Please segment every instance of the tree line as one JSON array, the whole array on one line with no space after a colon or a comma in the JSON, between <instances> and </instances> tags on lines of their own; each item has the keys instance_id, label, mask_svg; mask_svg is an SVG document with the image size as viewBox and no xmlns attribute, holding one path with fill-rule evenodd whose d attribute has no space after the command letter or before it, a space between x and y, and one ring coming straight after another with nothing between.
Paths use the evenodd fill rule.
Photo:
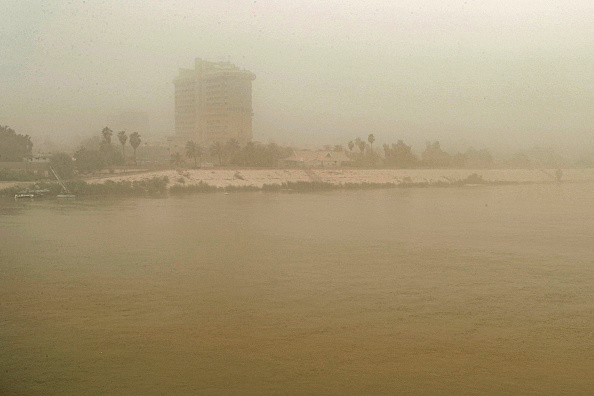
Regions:
<instances>
[{"instance_id":1,"label":"tree line","mask_svg":"<svg viewBox=\"0 0 594 396\"><path fill-rule=\"evenodd\" d=\"M224 143L216 142L205 148L192 141L187 141L183 152L176 152L171 155L171 164L175 167L182 167L185 163L185 158L189 159L195 168L201 166L202 162L202 158L207 156L213 159L220 166L227 166L232 165L244 167L276 167L279 159L285 158L289 156L293 153L293 149L288 147L283 147L273 143L264 144L253 142L249 142L243 146L235 139L231 139Z\"/></svg>"},{"instance_id":2,"label":"tree line","mask_svg":"<svg viewBox=\"0 0 594 396\"><path fill-rule=\"evenodd\" d=\"M112 138L115 133L108 127L104 127L101 132L100 137L100 141L98 145L82 145L74 154L75 166L79 173L86 174L101 170L111 166L124 165L131 162L136 165L137 164L136 155L137 150L140 145L142 140L140 134L135 131L128 136L126 131L121 131L116 135L122 148L121 153L112 142ZM133 157L126 159L126 142L133 148Z\"/></svg>"},{"instance_id":3,"label":"tree line","mask_svg":"<svg viewBox=\"0 0 594 396\"><path fill-rule=\"evenodd\" d=\"M487 149L477 150L470 148L465 152L452 155L442 149L439 141L426 142L424 151L419 155L414 153L411 146L406 144L402 139L390 144L384 143L382 147L383 156L373 150L373 145L376 140L374 134L369 134L366 142L359 137L348 142L347 146L349 150L348 155L353 161L353 166L366 167L413 168L491 168L494 164L493 158Z\"/></svg>"},{"instance_id":4,"label":"tree line","mask_svg":"<svg viewBox=\"0 0 594 396\"><path fill-rule=\"evenodd\" d=\"M411 147L401 139L391 144L384 144L379 148L375 147L376 139L374 134L369 134L366 140L358 137L348 142L344 150L342 145L324 146L325 150L343 151L351 160L351 166L381 168L470 168L474 169L499 167L506 168L557 168L567 166L590 167L594 166L594 159L590 156L581 158L574 163L562 159L554 153L554 149L544 149L536 148L516 152L513 156L495 161L487 149L477 150L473 148L452 155L443 150L439 141L426 142L424 150L419 154L414 153ZM84 175L115 166L130 164L137 165L137 151L142 141L140 134L136 132L129 134L125 131L120 131L116 134L109 127L105 127L99 133L82 144L73 154L56 153L51 156L50 163L63 178L70 178L76 173ZM236 139L231 139L226 142L216 142L206 147L189 140L181 151L170 154L170 164L177 168L185 166L186 162L196 168L200 167L204 160L214 162L219 166L230 166L272 168L277 166L278 160L291 156L294 149L272 143L264 144L252 141L242 146ZM19 134L7 126L0 126L0 162L19 162L32 159L33 143L29 135ZM46 171L16 170L3 167L0 171L0 180L39 180L47 177ZM132 155L127 154L131 148Z\"/></svg>"},{"instance_id":5,"label":"tree line","mask_svg":"<svg viewBox=\"0 0 594 396\"><path fill-rule=\"evenodd\" d=\"M17 134L11 127L0 125L0 162L19 162L26 158L31 158L32 152L33 144L29 135Z\"/></svg>"},{"instance_id":6,"label":"tree line","mask_svg":"<svg viewBox=\"0 0 594 396\"><path fill-rule=\"evenodd\" d=\"M142 141L140 134L133 132L128 136L127 131L119 131L116 136L122 148L121 151L112 143L112 139L114 132L108 127L104 127L101 131L98 144L94 138L82 146L71 155L62 152L54 154L50 157L50 164L63 178L70 178L74 175L75 171L81 174L88 174L114 166L120 166L129 163L137 164L136 156L136 152ZM133 157L126 159L126 142L133 148Z\"/></svg>"}]
</instances>

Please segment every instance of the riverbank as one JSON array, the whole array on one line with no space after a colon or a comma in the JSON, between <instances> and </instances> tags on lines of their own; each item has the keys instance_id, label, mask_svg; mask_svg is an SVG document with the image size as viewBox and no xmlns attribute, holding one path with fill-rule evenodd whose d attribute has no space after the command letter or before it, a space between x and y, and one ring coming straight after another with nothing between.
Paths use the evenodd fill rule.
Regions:
<instances>
[{"instance_id":1,"label":"riverbank","mask_svg":"<svg viewBox=\"0 0 594 396\"><path fill-rule=\"evenodd\" d=\"M440 187L474 185L525 184L557 182L556 170L530 170L522 169L490 170L430 169L315 169L198 169L196 170L171 170L138 172L130 174L116 174L84 180L76 180L68 182L69 189L79 195L133 195L227 191L254 191L258 190L271 191L289 190L296 191L407 187ZM561 182L587 182L594 181L594 169L567 169L562 171ZM0 183L0 195L11 196L19 190L25 190L32 187L33 183L10 183ZM37 183L43 187L58 191L56 183Z\"/></svg>"},{"instance_id":2,"label":"riverbank","mask_svg":"<svg viewBox=\"0 0 594 396\"><path fill-rule=\"evenodd\" d=\"M152 177L168 177L168 187L179 185L183 186L205 184L215 187L235 187L248 186L261 188L265 185L280 185L288 183L307 182L320 182L334 185L357 184L413 184L424 185L459 184L475 175L487 183L538 183L556 181L555 170L542 170L508 169L502 170L418 169L319 169L312 170L289 169L200 169L179 171L174 170L154 171L125 176L111 175L86 181L91 184L109 181L118 182L127 181L131 182L145 180ZM594 169L563 169L562 181L572 182L589 181L594 181Z\"/></svg>"}]
</instances>

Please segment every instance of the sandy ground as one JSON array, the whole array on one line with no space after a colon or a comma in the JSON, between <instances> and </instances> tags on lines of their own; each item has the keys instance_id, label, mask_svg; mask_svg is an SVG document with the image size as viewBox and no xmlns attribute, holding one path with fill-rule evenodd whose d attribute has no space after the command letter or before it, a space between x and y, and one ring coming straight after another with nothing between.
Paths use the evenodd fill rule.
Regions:
<instances>
[{"instance_id":1,"label":"sandy ground","mask_svg":"<svg viewBox=\"0 0 594 396\"><path fill-rule=\"evenodd\" d=\"M359 183L423 183L454 182L465 179L475 173L481 176L485 181L496 182L526 182L531 183L549 182L555 179L555 170L468 170L446 169L413 169L401 170L379 169L362 170L346 169L318 169L307 172L299 169L277 169L257 170L251 169L235 170L202 169L178 171L174 170L148 172L140 174L121 176L112 176L90 180L89 183L99 183L109 180L116 181L133 180L140 180L156 176L168 176L171 186L177 184L183 179L183 184L192 185L203 182L216 187L235 186L255 186L260 187L265 184L281 184L285 182L314 181L320 181L334 184ZM594 169L571 169L563 171L563 180L572 182L585 181L594 181Z\"/></svg>"},{"instance_id":2,"label":"sandy ground","mask_svg":"<svg viewBox=\"0 0 594 396\"><path fill-rule=\"evenodd\" d=\"M252 186L261 187L265 184L274 184L279 185L286 182L298 182L319 181L331 183L336 185L350 183L431 183L448 182L453 183L464 179L473 174L479 174L485 181L496 182L540 183L554 181L556 170L498 169L479 170L445 169L319 169L307 171L295 169L200 169L198 170L170 170L135 172L131 174L116 174L93 177L85 180L89 183L102 183L108 180L117 182L142 180L157 176L167 176L169 180L169 187L178 184L191 185L203 182L216 187L237 186ZM594 169L565 169L563 173L562 181L575 182L594 181ZM18 184L27 185L33 183L13 182L0 182L0 189L7 188Z\"/></svg>"}]
</instances>

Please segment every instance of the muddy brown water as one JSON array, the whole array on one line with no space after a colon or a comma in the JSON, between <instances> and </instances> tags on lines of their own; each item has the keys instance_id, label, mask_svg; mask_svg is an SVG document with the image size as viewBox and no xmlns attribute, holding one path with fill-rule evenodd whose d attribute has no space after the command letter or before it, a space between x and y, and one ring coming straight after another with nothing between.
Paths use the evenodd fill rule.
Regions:
<instances>
[{"instance_id":1,"label":"muddy brown water","mask_svg":"<svg viewBox=\"0 0 594 396\"><path fill-rule=\"evenodd\" d=\"M594 384L594 185L586 183L487 187L407 189L300 194L252 193L196 195L178 198L84 199L73 201L0 202L0 393L13 395L121 394L593 394Z\"/></svg>"}]
</instances>

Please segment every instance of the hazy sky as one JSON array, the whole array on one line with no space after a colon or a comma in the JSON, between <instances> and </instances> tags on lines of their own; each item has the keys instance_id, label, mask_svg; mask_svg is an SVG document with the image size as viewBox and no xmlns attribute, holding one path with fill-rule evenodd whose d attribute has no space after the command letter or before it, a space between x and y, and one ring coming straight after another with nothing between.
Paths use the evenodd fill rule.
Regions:
<instances>
[{"instance_id":1,"label":"hazy sky","mask_svg":"<svg viewBox=\"0 0 594 396\"><path fill-rule=\"evenodd\" d=\"M204 0L162 1L89 0L51 1L0 0L0 124L35 136L98 133L110 115L125 110L148 111L153 131L173 135L173 83L179 67L192 67L195 56L210 60L228 60L257 74L253 87L255 140L305 144L316 140L321 144L345 143L355 137L375 133L378 142L391 142L401 138L418 146L426 140L441 140L443 145L506 146L547 146L594 147L594 2L590 0L408 1L370 0L361 1L329 0L244 1Z\"/></svg>"}]
</instances>

